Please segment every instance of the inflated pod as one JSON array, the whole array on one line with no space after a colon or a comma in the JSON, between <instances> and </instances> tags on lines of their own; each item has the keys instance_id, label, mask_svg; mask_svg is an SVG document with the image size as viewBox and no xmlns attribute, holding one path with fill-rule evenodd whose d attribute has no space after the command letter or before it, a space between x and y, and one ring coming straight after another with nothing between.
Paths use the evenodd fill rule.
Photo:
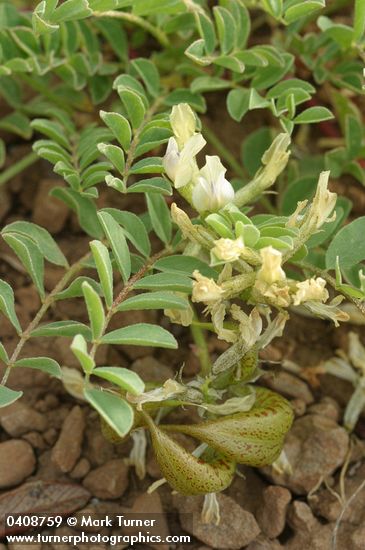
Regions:
<instances>
[{"instance_id":1,"label":"inflated pod","mask_svg":"<svg viewBox=\"0 0 365 550\"><path fill-rule=\"evenodd\" d=\"M162 430L187 434L204 442L230 459L238 463L259 467L273 463L278 457L282 449L285 436L291 426L293 419L293 411L288 401L279 395L265 388L255 387L256 395L256 401L251 410L247 412L237 413L214 420L207 421L193 425L167 425L161 426Z\"/></svg>"},{"instance_id":2,"label":"inflated pod","mask_svg":"<svg viewBox=\"0 0 365 550\"><path fill-rule=\"evenodd\" d=\"M235 470L235 463L225 457L216 457L211 461L205 461L201 458L197 458L188 452L158 427L154 423L151 418L146 415L145 419L151 434L152 442L158 464L163 475L171 487L183 495L197 495L223 491L226 488L231 484Z\"/></svg>"}]
</instances>

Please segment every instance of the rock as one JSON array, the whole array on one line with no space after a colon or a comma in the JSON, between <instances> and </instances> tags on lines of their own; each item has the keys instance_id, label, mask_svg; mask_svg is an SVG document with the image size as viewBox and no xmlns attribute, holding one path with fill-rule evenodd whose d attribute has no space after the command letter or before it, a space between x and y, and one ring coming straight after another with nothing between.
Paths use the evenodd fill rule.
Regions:
<instances>
[{"instance_id":1,"label":"rock","mask_svg":"<svg viewBox=\"0 0 365 550\"><path fill-rule=\"evenodd\" d=\"M299 398L295 398L290 401L292 407L295 415L295 417L299 417L303 416L306 412L306 404L303 400Z\"/></svg>"},{"instance_id":2,"label":"rock","mask_svg":"<svg viewBox=\"0 0 365 550\"><path fill-rule=\"evenodd\" d=\"M95 469L90 472L83 481L83 485L96 497L104 500L111 499L115 499L121 497L127 488L128 484L128 468L123 459L114 459Z\"/></svg>"},{"instance_id":3,"label":"rock","mask_svg":"<svg viewBox=\"0 0 365 550\"><path fill-rule=\"evenodd\" d=\"M298 398L303 400L307 404L313 403L314 399L311 391L305 382L292 374L282 371L280 371L274 375L270 374L265 375L259 380L267 387L290 398Z\"/></svg>"},{"instance_id":4,"label":"rock","mask_svg":"<svg viewBox=\"0 0 365 550\"><path fill-rule=\"evenodd\" d=\"M174 377L174 371L168 366L158 361L152 356L147 356L136 360L132 363L131 369L139 375L143 380L151 382L164 382L166 379Z\"/></svg>"},{"instance_id":5,"label":"rock","mask_svg":"<svg viewBox=\"0 0 365 550\"><path fill-rule=\"evenodd\" d=\"M27 405L17 400L16 402L0 410L0 424L7 433L13 437L18 437L24 434L32 431L43 432L47 427L47 418Z\"/></svg>"},{"instance_id":6,"label":"rock","mask_svg":"<svg viewBox=\"0 0 365 550\"><path fill-rule=\"evenodd\" d=\"M278 537L284 529L286 520L286 512L291 499L291 493L286 488L278 486L268 486L263 493L263 506L258 509L256 518L261 529L264 534L271 539Z\"/></svg>"},{"instance_id":7,"label":"rock","mask_svg":"<svg viewBox=\"0 0 365 550\"><path fill-rule=\"evenodd\" d=\"M300 531L296 532L294 536L284 545L285 550L311 549L312 550L334 550L333 535L336 523L332 523L324 525L317 523L315 527L310 532L304 533ZM364 540L362 540L359 547L358 543L356 530L350 525L342 522L337 534L337 550L363 550L364 546Z\"/></svg>"},{"instance_id":8,"label":"rock","mask_svg":"<svg viewBox=\"0 0 365 550\"><path fill-rule=\"evenodd\" d=\"M254 469L246 466L240 465L239 470L243 476L235 476L232 483L227 490L226 494L231 497L241 506L246 510L252 513L256 517L257 512L263 505L263 493L266 486L264 482Z\"/></svg>"},{"instance_id":9,"label":"rock","mask_svg":"<svg viewBox=\"0 0 365 550\"><path fill-rule=\"evenodd\" d=\"M91 468L89 461L85 458L81 458L70 473L70 477L74 479L81 479L85 477L89 472Z\"/></svg>"},{"instance_id":10,"label":"rock","mask_svg":"<svg viewBox=\"0 0 365 550\"><path fill-rule=\"evenodd\" d=\"M151 494L145 493L140 494L135 500L131 509L126 514L127 518L132 513L132 518L137 516L146 519L153 519L157 520L154 526L148 527L149 535L158 535L164 539L170 535L169 529L162 505L160 497L157 491L156 491ZM142 529L139 527L122 527L123 534L137 534ZM169 544L151 544L148 546L159 548L162 550L169 550ZM157 516L148 516L151 514L155 515Z\"/></svg>"},{"instance_id":11,"label":"rock","mask_svg":"<svg viewBox=\"0 0 365 550\"><path fill-rule=\"evenodd\" d=\"M85 425L84 413L79 406L75 406L70 412L64 421L60 435L52 451L51 460L59 467L62 472L70 472L74 467L81 454L81 449Z\"/></svg>"},{"instance_id":12,"label":"rock","mask_svg":"<svg viewBox=\"0 0 365 550\"><path fill-rule=\"evenodd\" d=\"M308 410L309 413L324 416L332 419L336 422L338 422L340 418L340 409L338 404L335 400L328 396L325 396L321 401L310 406Z\"/></svg>"},{"instance_id":13,"label":"rock","mask_svg":"<svg viewBox=\"0 0 365 550\"><path fill-rule=\"evenodd\" d=\"M344 462L347 452L349 440L348 432L331 419L317 415L307 415L296 420L292 428L287 435L284 449L292 468L293 474L279 474L271 467L266 467L261 470L276 484L285 486L297 494L305 494L311 491L321 479L329 476Z\"/></svg>"},{"instance_id":14,"label":"rock","mask_svg":"<svg viewBox=\"0 0 365 550\"><path fill-rule=\"evenodd\" d=\"M33 222L43 227L46 227L51 234L57 234L62 230L64 226L69 213L67 205L58 199L49 195L50 192L53 188L62 184L62 180L44 179L39 182L33 210Z\"/></svg>"},{"instance_id":15,"label":"rock","mask_svg":"<svg viewBox=\"0 0 365 550\"><path fill-rule=\"evenodd\" d=\"M8 549L11 550L24 550L24 544L22 543L12 543L8 545ZM43 544L39 543L36 544L26 544L26 549L29 550L41 550Z\"/></svg>"},{"instance_id":16,"label":"rock","mask_svg":"<svg viewBox=\"0 0 365 550\"><path fill-rule=\"evenodd\" d=\"M57 438L57 430L54 428L50 428L44 432L43 436L44 440L49 444L47 445L52 445L56 442Z\"/></svg>"},{"instance_id":17,"label":"rock","mask_svg":"<svg viewBox=\"0 0 365 550\"><path fill-rule=\"evenodd\" d=\"M200 520L204 497L185 497L177 494L174 499L174 503L178 509L180 516L181 525L183 529L197 538L205 544L215 549L226 550L224 549L238 550L247 545L256 538L261 531L253 515L242 508L231 498L220 493L217 496L220 507L220 515L221 519L219 525L201 523L203 522ZM191 520L193 515L194 521Z\"/></svg>"},{"instance_id":18,"label":"rock","mask_svg":"<svg viewBox=\"0 0 365 550\"><path fill-rule=\"evenodd\" d=\"M311 510L309 506L304 502L298 501L294 501L289 507L287 519L288 519L288 523L293 529L302 533L309 533L315 528L318 523Z\"/></svg>"},{"instance_id":19,"label":"rock","mask_svg":"<svg viewBox=\"0 0 365 550\"><path fill-rule=\"evenodd\" d=\"M283 546L276 540L271 540L261 534L252 542L247 546L245 550L279 550L283 549Z\"/></svg>"},{"instance_id":20,"label":"rock","mask_svg":"<svg viewBox=\"0 0 365 550\"><path fill-rule=\"evenodd\" d=\"M35 467L36 462L33 450L30 444L25 441L13 439L0 443L0 489L13 487L24 481L27 477L31 475Z\"/></svg>"},{"instance_id":21,"label":"rock","mask_svg":"<svg viewBox=\"0 0 365 550\"><path fill-rule=\"evenodd\" d=\"M43 450L46 448L46 444L42 436L42 435L37 432L30 432L26 434L24 434L22 438L31 444L33 448L41 450Z\"/></svg>"},{"instance_id":22,"label":"rock","mask_svg":"<svg viewBox=\"0 0 365 550\"><path fill-rule=\"evenodd\" d=\"M99 466L112 459L115 457L115 448L110 442L105 439L100 430L100 424L99 419L92 417L92 423L86 428L86 437L87 441L85 453L85 456L93 466ZM88 425L90 419L88 417Z\"/></svg>"}]
</instances>

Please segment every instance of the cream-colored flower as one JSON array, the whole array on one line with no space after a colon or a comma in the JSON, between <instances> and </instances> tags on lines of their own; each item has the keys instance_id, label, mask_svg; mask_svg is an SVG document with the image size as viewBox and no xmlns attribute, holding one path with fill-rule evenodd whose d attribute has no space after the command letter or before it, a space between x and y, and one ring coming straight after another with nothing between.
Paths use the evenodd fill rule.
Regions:
<instances>
[{"instance_id":1,"label":"cream-colored flower","mask_svg":"<svg viewBox=\"0 0 365 550\"><path fill-rule=\"evenodd\" d=\"M194 270L193 275L196 281L193 281L192 300L194 302L202 302L208 305L210 305L222 299L223 290L212 278L204 277L198 270Z\"/></svg>"},{"instance_id":2,"label":"cream-colored flower","mask_svg":"<svg viewBox=\"0 0 365 550\"><path fill-rule=\"evenodd\" d=\"M239 329L241 338L245 343L248 350L252 348L255 344L259 338L262 330L262 320L258 310L256 307L252 309L249 316L243 312L239 306L234 303L231 307L230 311L233 319L239 322Z\"/></svg>"},{"instance_id":3,"label":"cream-colored flower","mask_svg":"<svg viewBox=\"0 0 365 550\"><path fill-rule=\"evenodd\" d=\"M169 138L167 149L163 161L163 166L168 176L173 182L176 189L183 187L198 177L199 171L195 157L201 149L205 146L206 142L201 134L195 134L189 138L182 148L179 148L177 140L173 137Z\"/></svg>"},{"instance_id":4,"label":"cream-colored flower","mask_svg":"<svg viewBox=\"0 0 365 550\"><path fill-rule=\"evenodd\" d=\"M226 314L227 304L223 301L214 303L212 307L209 308L213 325L217 335L218 339L223 340L227 342L232 343L236 342L238 338L238 332L234 330L228 329L224 327L224 322Z\"/></svg>"},{"instance_id":5,"label":"cream-colored flower","mask_svg":"<svg viewBox=\"0 0 365 550\"><path fill-rule=\"evenodd\" d=\"M326 286L326 282L322 277L308 279L302 282L296 283L297 291L293 297L293 301L294 305L298 305L304 302L311 300L323 302L327 301L329 297L329 293L325 287Z\"/></svg>"},{"instance_id":6,"label":"cream-colored flower","mask_svg":"<svg viewBox=\"0 0 365 550\"><path fill-rule=\"evenodd\" d=\"M339 322L345 322L349 320L349 315L338 307L344 298L341 296L336 296L330 303L326 304L316 301L308 301L303 304L303 306L316 316L321 318L328 319L332 320L336 327L339 326Z\"/></svg>"},{"instance_id":7,"label":"cream-colored flower","mask_svg":"<svg viewBox=\"0 0 365 550\"><path fill-rule=\"evenodd\" d=\"M195 115L193 111L189 105L185 103L183 103L173 106L172 111L170 117L170 123L180 151L181 151L191 137L195 134L196 130L196 119Z\"/></svg>"},{"instance_id":8,"label":"cream-colored flower","mask_svg":"<svg viewBox=\"0 0 365 550\"><path fill-rule=\"evenodd\" d=\"M319 229L324 223L332 221L335 219L335 213L330 219L329 217L335 207L337 198L337 194L333 193L328 190L329 171L325 171L320 174L316 193L311 206L309 214L309 219L311 222L316 224L316 228Z\"/></svg>"},{"instance_id":9,"label":"cream-colored flower","mask_svg":"<svg viewBox=\"0 0 365 550\"><path fill-rule=\"evenodd\" d=\"M254 287L255 290L271 305L279 307L288 307L291 302L291 298L289 292L290 290L288 285L284 283L273 283L269 284L261 280L256 280Z\"/></svg>"},{"instance_id":10,"label":"cream-colored flower","mask_svg":"<svg viewBox=\"0 0 365 550\"><path fill-rule=\"evenodd\" d=\"M233 201L235 193L233 188L229 181L225 179L226 170L222 164L218 156L206 156L206 165L200 170L200 174L194 187L192 197L193 205L198 212L212 212L218 210Z\"/></svg>"},{"instance_id":11,"label":"cream-colored flower","mask_svg":"<svg viewBox=\"0 0 365 550\"><path fill-rule=\"evenodd\" d=\"M262 265L257 274L257 280L267 283L269 285L276 282L281 280L285 280L286 276L285 273L281 267L282 260L282 256L281 252L270 246L260 249L260 253L262 261Z\"/></svg>"},{"instance_id":12,"label":"cream-colored flower","mask_svg":"<svg viewBox=\"0 0 365 550\"><path fill-rule=\"evenodd\" d=\"M239 259L241 254L245 250L245 246L242 237L238 237L238 238L234 240L227 238L222 238L218 240L214 241L215 245L211 251L213 260L217 260L225 262L231 262L235 261Z\"/></svg>"}]
</instances>

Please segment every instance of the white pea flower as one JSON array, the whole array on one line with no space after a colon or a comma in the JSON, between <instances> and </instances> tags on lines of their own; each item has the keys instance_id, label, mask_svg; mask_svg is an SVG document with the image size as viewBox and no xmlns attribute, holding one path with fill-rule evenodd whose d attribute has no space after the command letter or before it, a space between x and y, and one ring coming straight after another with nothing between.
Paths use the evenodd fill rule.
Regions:
<instances>
[{"instance_id":1,"label":"white pea flower","mask_svg":"<svg viewBox=\"0 0 365 550\"><path fill-rule=\"evenodd\" d=\"M233 201L235 195L233 187L225 178L226 170L222 164L218 156L206 156L206 165L200 170L200 174L194 187L192 197L194 206L198 212L202 212L206 211L210 212L218 210L227 204Z\"/></svg>"},{"instance_id":2,"label":"white pea flower","mask_svg":"<svg viewBox=\"0 0 365 550\"><path fill-rule=\"evenodd\" d=\"M176 189L183 187L197 177L199 172L195 158L198 153L205 146L206 142L201 134L195 134L189 138L181 150L179 148L177 140L173 137L169 138L167 149L163 161L164 168L168 176L173 182Z\"/></svg>"},{"instance_id":3,"label":"white pea flower","mask_svg":"<svg viewBox=\"0 0 365 550\"><path fill-rule=\"evenodd\" d=\"M315 300L314 301L326 302L329 298L329 294L326 288L325 289L326 282L322 277L308 279L302 282L296 283L297 291L293 297L293 301L294 305L298 305L303 302Z\"/></svg>"},{"instance_id":4,"label":"white pea flower","mask_svg":"<svg viewBox=\"0 0 365 550\"><path fill-rule=\"evenodd\" d=\"M196 130L196 120L195 115L193 111L189 105L185 103L183 103L173 106L172 111L170 117L170 123L176 140L180 151L181 151L191 137L195 134Z\"/></svg>"},{"instance_id":5,"label":"white pea flower","mask_svg":"<svg viewBox=\"0 0 365 550\"><path fill-rule=\"evenodd\" d=\"M262 265L257 274L257 280L265 282L269 285L281 280L284 280L286 277L285 273L281 267L282 260L282 256L281 252L270 246L260 249L260 253L262 261Z\"/></svg>"},{"instance_id":6,"label":"white pea flower","mask_svg":"<svg viewBox=\"0 0 365 550\"><path fill-rule=\"evenodd\" d=\"M202 302L208 305L221 300L223 292L223 289L211 278L206 277L201 274L198 270L194 270L193 275L196 281L193 281L192 300L194 302Z\"/></svg>"},{"instance_id":7,"label":"white pea flower","mask_svg":"<svg viewBox=\"0 0 365 550\"><path fill-rule=\"evenodd\" d=\"M216 260L224 262L232 262L238 260L245 249L245 246L242 237L238 237L238 238L234 240L226 238L222 238L218 240L214 241L215 246L211 250L213 262Z\"/></svg>"},{"instance_id":8,"label":"white pea flower","mask_svg":"<svg viewBox=\"0 0 365 550\"><path fill-rule=\"evenodd\" d=\"M187 308L183 309L165 309L164 314L169 318L172 323L179 324L186 327L191 325L193 320L194 314L193 310L188 301L186 301ZM182 297L186 296L182 293L177 293L175 294Z\"/></svg>"},{"instance_id":9,"label":"white pea flower","mask_svg":"<svg viewBox=\"0 0 365 550\"><path fill-rule=\"evenodd\" d=\"M316 227L318 230L323 224L334 220L336 215L334 213L333 217L329 218L335 207L337 198L337 194L329 191L328 188L329 171L325 171L320 174L319 180L315 196L312 203L309 220L315 219Z\"/></svg>"}]
</instances>

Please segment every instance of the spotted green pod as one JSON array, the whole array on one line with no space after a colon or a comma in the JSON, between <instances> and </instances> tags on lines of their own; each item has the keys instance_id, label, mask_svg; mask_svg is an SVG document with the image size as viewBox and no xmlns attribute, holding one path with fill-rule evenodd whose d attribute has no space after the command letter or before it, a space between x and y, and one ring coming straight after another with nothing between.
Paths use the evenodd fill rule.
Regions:
<instances>
[{"instance_id":1,"label":"spotted green pod","mask_svg":"<svg viewBox=\"0 0 365 550\"><path fill-rule=\"evenodd\" d=\"M197 458L188 452L158 427L154 423L151 418L146 416L146 422L149 428L151 434L152 442L157 461L163 475L171 487L183 495L191 496L223 491L226 488L231 484L235 470L235 463L225 457L216 457L210 462L206 461L201 458Z\"/></svg>"},{"instance_id":2,"label":"spotted green pod","mask_svg":"<svg viewBox=\"0 0 365 550\"><path fill-rule=\"evenodd\" d=\"M211 447L237 463L259 467L273 463L279 456L283 446L285 436L291 426L293 419L293 411L288 401L279 395L265 388L255 387L256 395L256 402L250 411L235 414L193 425L166 425L160 427L165 431L180 432L191 436L206 443Z\"/></svg>"}]
</instances>

